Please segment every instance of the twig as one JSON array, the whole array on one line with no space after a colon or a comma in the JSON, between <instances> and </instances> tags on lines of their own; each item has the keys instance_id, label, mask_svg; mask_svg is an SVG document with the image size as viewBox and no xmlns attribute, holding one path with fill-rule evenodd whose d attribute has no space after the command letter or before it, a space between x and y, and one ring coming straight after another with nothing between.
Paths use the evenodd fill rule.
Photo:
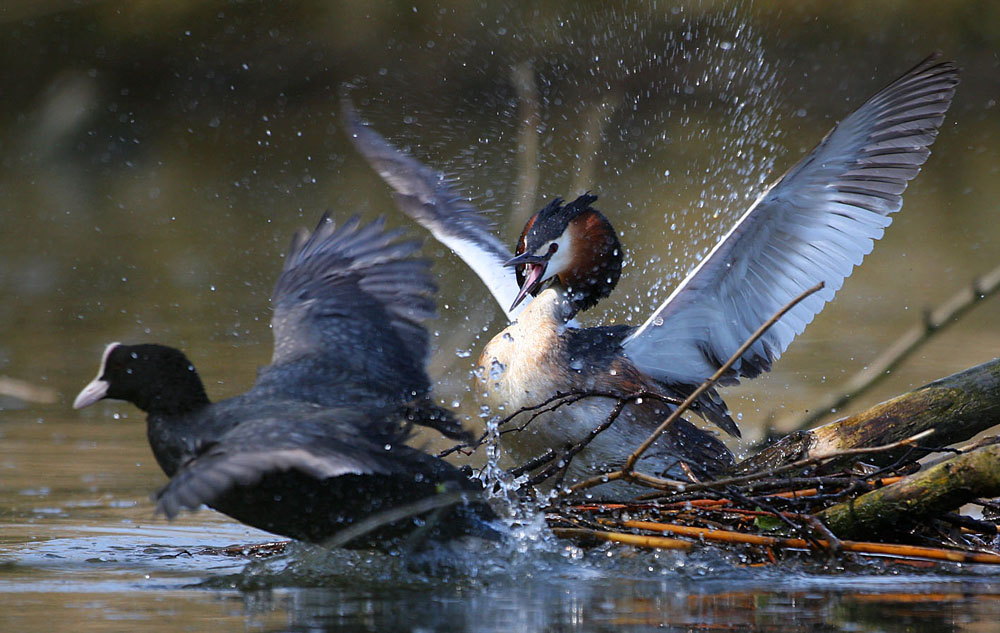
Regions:
<instances>
[{"instance_id":1,"label":"twig","mask_svg":"<svg viewBox=\"0 0 1000 633\"><path fill-rule=\"evenodd\" d=\"M640 399L655 399L672 404L677 404L677 399L646 391L640 391L624 396L616 396L603 392L583 392L585 396L616 397L617 401L612 410L601 423L578 442L570 446L562 455L557 463L552 465L529 481L527 485L536 485L557 474L559 478L553 487L558 487L572 459L596 438L616 421L628 404ZM550 450L540 457L545 457L549 455ZM536 457L532 462L540 459Z\"/></svg>"},{"instance_id":2,"label":"twig","mask_svg":"<svg viewBox=\"0 0 1000 633\"><path fill-rule=\"evenodd\" d=\"M618 400L612 410L600 424L589 432L587 436L571 446L565 451L559 460L552 464L543 471L529 480L528 484L534 486L553 476L558 476L553 487L558 488L573 458L588 445L602 432L611 426L618 418L627 404L632 401L633 397L626 397Z\"/></svg>"},{"instance_id":3,"label":"twig","mask_svg":"<svg viewBox=\"0 0 1000 633\"><path fill-rule=\"evenodd\" d=\"M510 432L521 432L533 421L541 415L555 410L560 407L577 401L592 394L588 392L572 392L564 393L558 392L549 398L537 404L523 407L502 419L497 424L498 429L508 424L519 415L530 412L534 412L525 423L515 428L500 430L500 435ZM466 442L459 443L438 453L437 457L442 458L465 448L470 448L481 445L489 435L489 431L485 431L473 444ZM536 462L545 463L551 459L547 454L531 459L528 463ZM517 468L524 472L537 466L529 467L525 464ZM617 397L611 393L608 397Z\"/></svg>"},{"instance_id":4,"label":"twig","mask_svg":"<svg viewBox=\"0 0 1000 633\"><path fill-rule=\"evenodd\" d=\"M519 426L498 431L500 435L525 430L529 424L542 415L556 410L561 407L588 397L604 397L616 399L620 397L618 393L587 391L573 391L571 392L558 392L540 403L523 407L502 419L497 424L498 429L508 424L521 414L533 412L529 419ZM439 459L466 448L475 448L482 444L489 435L487 430L478 437L473 443L467 442L462 442L441 451L436 455ZM530 460L516 469L523 473L551 460L555 455L549 456L551 449L544 454ZM640 395L648 395L652 397L657 397L668 403L675 403L676 399L651 393L647 394L644 392ZM534 467L527 465L538 462Z\"/></svg>"},{"instance_id":5,"label":"twig","mask_svg":"<svg viewBox=\"0 0 1000 633\"><path fill-rule=\"evenodd\" d=\"M941 515L940 519L953 525L959 526L978 533L994 535L1000 534L1000 529L996 524L986 521L978 520L971 517L949 512Z\"/></svg>"},{"instance_id":6,"label":"twig","mask_svg":"<svg viewBox=\"0 0 1000 633\"><path fill-rule=\"evenodd\" d=\"M513 477L518 477L523 474L552 461L558 456L554 449L549 448L543 454L535 457L520 465L509 470L507 473Z\"/></svg>"},{"instance_id":7,"label":"twig","mask_svg":"<svg viewBox=\"0 0 1000 633\"><path fill-rule=\"evenodd\" d=\"M555 410L563 406L574 403L587 398L598 397L616 400L625 399L633 400L641 398L654 400L671 405L679 405L682 401L678 398L650 391L640 391L624 394L617 392L590 390L578 390L567 392L559 392L538 404L523 407L500 421L498 427L509 424L512 420L523 413L533 412L528 421L512 429L505 429L503 433L514 431L520 432L527 428L528 424L541 415Z\"/></svg>"},{"instance_id":8,"label":"twig","mask_svg":"<svg viewBox=\"0 0 1000 633\"><path fill-rule=\"evenodd\" d=\"M846 449L829 453L825 455L804 459L777 467L768 473L772 476L782 472L792 471L836 458L883 452L897 449L903 446L910 445L932 434L935 429L928 429L909 438L881 446ZM691 492L756 481L762 476L759 472L751 474L685 486L685 490Z\"/></svg>"},{"instance_id":9,"label":"twig","mask_svg":"<svg viewBox=\"0 0 1000 633\"><path fill-rule=\"evenodd\" d=\"M512 422L514 418L524 413L532 413L526 421L516 427L499 430L500 434L523 431L535 420L542 415L546 414L590 396L588 392L572 392L567 394L558 393L539 404L523 407L509 416L500 421L497 425L498 429Z\"/></svg>"},{"instance_id":10,"label":"twig","mask_svg":"<svg viewBox=\"0 0 1000 633\"><path fill-rule=\"evenodd\" d=\"M558 393L540 403L522 408L498 422L498 428L510 423L517 416L531 412L529 419L517 427L501 430L500 434L524 431L530 423L544 414L586 398L597 397L617 400L615 411L601 424L579 443L575 444L569 448L567 453L570 457L577 454L601 432L607 428L620 414L621 407L630 402L640 399L650 399L673 405L679 404L681 399L647 391L640 391L625 395L615 392L593 391L575 391L571 392ZM552 448L507 472L517 476L550 462L558 456ZM461 444L439 453L437 457L443 457L469 444ZM552 475L550 474L539 480L543 481ZM479 441L480 443L485 438L485 434Z\"/></svg>"},{"instance_id":11,"label":"twig","mask_svg":"<svg viewBox=\"0 0 1000 633\"><path fill-rule=\"evenodd\" d=\"M553 535L562 538L585 541L589 540L614 542L633 546L663 549L690 550L694 543L672 538L640 535L593 530L581 528L552 528Z\"/></svg>"},{"instance_id":12,"label":"twig","mask_svg":"<svg viewBox=\"0 0 1000 633\"><path fill-rule=\"evenodd\" d=\"M977 304L1000 290L1000 267L997 267L960 290L938 307L926 313L924 320L907 331L864 369L848 380L840 393L833 394L810 408L810 413L792 421L779 422L776 426L796 430L805 430L811 428L823 417L833 410L840 410L846 403L869 390L887 376L916 350L940 332L956 322Z\"/></svg>"},{"instance_id":13,"label":"twig","mask_svg":"<svg viewBox=\"0 0 1000 633\"><path fill-rule=\"evenodd\" d=\"M731 531L661 523L629 520L619 523L620 527L666 533L701 539L708 541L778 547L792 549L809 549L809 543L805 539L776 537ZM941 561L1000 564L1000 555L983 553L975 553L939 548L845 540L840 542L843 551L872 555L885 555L908 558L918 558ZM820 541L825 547L830 544Z\"/></svg>"},{"instance_id":14,"label":"twig","mask_svg":"<svg viewBox=\"0 0 1000 633\"><path fill-rule=\"evenodd\" d=\"M806 515L806 519L813 531L818 533L824 538L818 539L810 539L815 544L826 549L829 553L831 558L840 555L843 550L843 542L821 521L816 517L812 515Z\"/></svg>"}]
</instances>

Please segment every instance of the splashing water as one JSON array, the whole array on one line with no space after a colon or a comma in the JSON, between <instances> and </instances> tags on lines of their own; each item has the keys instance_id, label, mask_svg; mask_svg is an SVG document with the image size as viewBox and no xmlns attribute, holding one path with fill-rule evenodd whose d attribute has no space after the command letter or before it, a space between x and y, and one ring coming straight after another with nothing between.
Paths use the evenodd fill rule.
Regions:
<instances>
[{"instance_id":1,"label":"splashing water","mask_svg":"<svg viewBox=\"0 0 1000 633\"><path fill-rule=\"evenodd\" d=\"M770 179L778 139L776 110L780 84L774 64L764 58L764 39L749 26L749 8L737 7L720 11L696 3L692 6L633 10L604 7L563 10L501 10L479 40L435 45L436 80L419 73L387 73L360 83L359 93L377 95L358 99L367 119L397 144L448 176L452 187L481 210L514 208L523 100L514 85L511 67L529 65L537 100L538 183L536 206L555 196L570 197L589 189L600 196L597 205L619 229L626 252L626 268L617 291L585 320L641 323L685 273L714 245ZM460 315L464 322L443 328L450 336L431 372L448 375L438 389L463 383L477 354L449 352L481 348L480 333L489 339L503 324L482 284L460 264L450 263L440 302L462 306L443 315L447 319ZM496 415L468 414L483 419L491 435L483 478L505 492L512 485L497 463L502 450L496 445ZM494 213L505 241L512 244L524 218L505 219ZM517 39L524 56L499 58L495 44L506 38ZM472 405L463 393L438 395ZM448 292L461 292L459 301ZM423 64L417 56L409 64Z\"/></svg>"}]
</instances>

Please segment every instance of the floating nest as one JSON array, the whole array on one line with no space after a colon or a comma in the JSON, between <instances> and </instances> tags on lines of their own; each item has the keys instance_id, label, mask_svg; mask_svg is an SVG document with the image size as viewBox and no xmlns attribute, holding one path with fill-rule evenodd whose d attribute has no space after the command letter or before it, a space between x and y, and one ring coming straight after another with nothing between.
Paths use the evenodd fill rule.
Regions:
<instances>
[{"instance_id":1,"label":"floating nest","mask_svg":"<svg viewBox=\"0 0 1000 633\"><path fill-rule=\"evenodd\" d=\"M736 550L751 564L770 564L803 552L828 558L877 557L894 561L937 561L1000 564L1000 504L993 499L1000 496L1000 439L989 436L960 448L950 448L1000 423L1000 358L934 382L880 404L862 413L807 431L791 433L742 462L714 481L697 481L689 470L690 481L669 480L636 471L635 465L642 454L697 395L697 391L682 404L641 447L623 459L623 468L563 488L560 478L569 460L614 420L605 420L589 437L557 454L554 450L513 471L534 484L551 477L561 490L545 507L547 522L557 536L585 545L610 542L640 547L687 550L704 545ZM607 499L598 502L601 484L618 479L649 488L649 493L625 500ZM580 398L579 393L556 397L544 406L557 407L560 397Z\"/></svg>"},{"instance_id":2,"label":"floating nest","mask_svg":"<svg viewBox=\"0 0 1000 633\"><path fill-rule=\"evenodd\" d=\"M804 553L826 559L848 561L855 557L875 557L892 562L934 561L939 562L1000 564L1000 541L995 517L1000 506L989 500L978 499L968 506L984 518L950 512L881 529L864 540L841 539L828 527L826 519L832 508L844 508L863 496L905 482L914 467L913 463L902 466L893 473L865 477L849 471L823 476L762 477L756 480L728 483L695 484L690 489L652 494L645 498L621 502L558 503L549 508L545 518L556 535L587 546L608 542L639 547L684 550L700 547L717 547L738 552L749 565L769 565Z\"/></svg>"}]
</instances>

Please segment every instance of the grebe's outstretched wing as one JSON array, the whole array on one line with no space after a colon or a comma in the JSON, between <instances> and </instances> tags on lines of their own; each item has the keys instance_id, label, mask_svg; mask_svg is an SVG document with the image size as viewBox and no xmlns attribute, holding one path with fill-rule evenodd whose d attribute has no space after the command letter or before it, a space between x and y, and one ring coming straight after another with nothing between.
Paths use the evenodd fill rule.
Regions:
<instances>
[{"instance_id":1,"label":"grebe's outstretched wing","mask_svg":"<svg viewBox=\"0 0 1000 633\"><path fill-rule=\"evenodd\" d=\"M764 372L834 295L891 222L890 215L902 207L901 195L927 158L958 84L958 68L935 53L886 87L834 127L821 143L758 198L746 213L640 328L623 343L627 354L640 369L667 382L697 384L714 373L761 324L800 293L822 281L826 287L798 304L743 355L723 381L729 383Z\"/></svg>"},{"instance_id":2,"label":"grebe's outstretched wing","mask_svg":"<svg viewBox=\"0 0 1000 633\"><path fill-rule=\"evenodd\" d=\"M428 167L395 147L379 134L362 122L350 102L345 99L342 105L344 123L347 133L359 151L393 190L397 204L402 211L427 229L439 241L450 248L480 277L511 321L523 306L509 310L519 290L513 267L502 266L514 255L496 236L494 228L484 214L474 208L451 189L443 174Z\"/></svg>"}]
</instances>

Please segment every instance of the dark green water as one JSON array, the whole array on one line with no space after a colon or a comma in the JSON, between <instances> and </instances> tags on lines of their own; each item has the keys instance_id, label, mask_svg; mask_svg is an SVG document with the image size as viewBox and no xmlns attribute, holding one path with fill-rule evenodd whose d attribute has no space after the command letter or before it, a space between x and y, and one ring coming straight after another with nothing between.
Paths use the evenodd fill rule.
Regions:
<instances>
[{"instance_id":1,"label":"dark green water","mask_svg":"<svg viewBox=\"0 0 1000 633\"><path fill-rule=\"evenodd\" d=\"M999 19L979 3L954 3L945 8L886 2L877 21L862 6L695 3L669 7L637 2L608 7L435 4L289 3L268 8L242 3L100 3L78 7L14 1L0 12L6 65L0 85L0 374L53 391L51 404L0 396L0 627L4 630L571 630L991 630L998 617L996 569L824 569L820 563L760 571L709 551L686 557L619 550L580 552L561 543L525 541L510 549L455 555L449 565L345 552L319 558L302 548L263 563L209 553L203 547L269 540L206 510L169 524L153 515L149 494L164 482L146 444L141 417L128 406L110 403L73 413L68 403L93 374L106 342L153 340L185 348L217 399L241 392L270 355L268 297L291 232L330 209L335 217L387 215L391 225L406 225L375 175L356 157L338 126L338 100L345 81L360 111L383 133L456 179L456 187L495 214L504 236L516 236L518 103L509 68L529 61L536 73L541 112L537 201L588 187L600 195L600 207L622 231L629 263L615 297L594 314L594 322L639 322L726 229L761 187L820 139L832 123L935 47L965 67L964 81L928 164L906 194L904 208L865 264L766 377L726 392L748 436L799 412L863 367L931 307L1000 262ZM466 388L468 371L483 341L502 326L502 317L482 288L442 247L426 244L441 282L433 374L440 379L439 397L479 422ZM993 298L924 348L854 409L997 356L1000 345L1000 302ZM600 102L613 102L596 146L580 140Z\"/></svg>"}]
</instances>

